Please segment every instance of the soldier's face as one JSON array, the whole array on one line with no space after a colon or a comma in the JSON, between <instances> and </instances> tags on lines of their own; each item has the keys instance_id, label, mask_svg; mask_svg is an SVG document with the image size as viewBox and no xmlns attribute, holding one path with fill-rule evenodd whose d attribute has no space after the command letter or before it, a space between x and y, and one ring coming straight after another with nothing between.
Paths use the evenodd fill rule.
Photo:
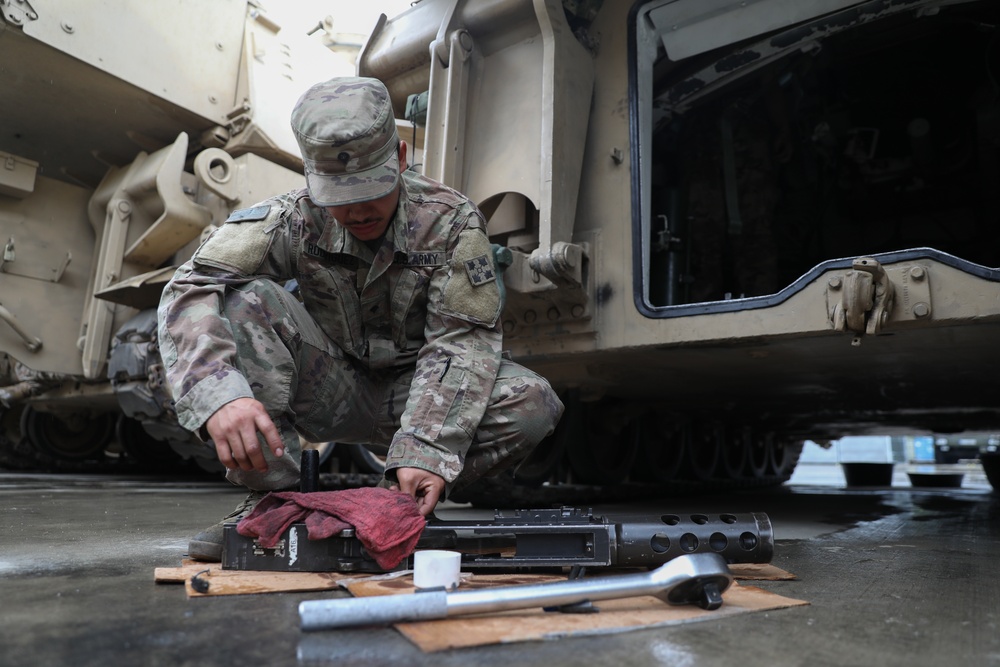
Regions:
<instances>
[{"instance_id":1,"label":"soldier's face","mask_svg":"<svg viewBox=\"0 0 1000 667\"><path fill-rule=\"evenodd\" d=\"M397 207L400 189L398 184L394 190L381 198L344 206L327 207L327 211L350 233L356 238L362 241L375 240L382 236L393 217ZM399 159L400 171L407 169L407 144L401 140L399 147Z\"/></svg>"},{"instance_id":2,"label":"soldier's face","mask_svg":"<svg viewBox=\"0 0 1000 667\"><path fill-rule=\"evenodd\" d=\"M327 211L351 234L362 242L377 239L382 236L396 211L399 194L399 185L387 195L377 199L344 206L327 207Z\"/></svg>"}]
</instances>

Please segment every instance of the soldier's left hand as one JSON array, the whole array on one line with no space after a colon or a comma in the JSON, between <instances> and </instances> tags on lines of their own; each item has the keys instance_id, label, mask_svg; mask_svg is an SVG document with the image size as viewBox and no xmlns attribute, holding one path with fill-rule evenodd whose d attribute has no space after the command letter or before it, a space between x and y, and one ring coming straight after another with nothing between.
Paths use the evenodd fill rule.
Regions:
<instances>
[{"instance_id":1,"label":"soldier's left hand","mask_svg":"<svg viewBox=\"0 0 1000 667\"><path fill-rule=\"evenodd\" d=\"M445 480L437 474L418 468L396 468L395 472L398 484L398 489L412 496L416 499L420 513L425 516L431 513L445 489Z\"/></svg>"}]
</instances>

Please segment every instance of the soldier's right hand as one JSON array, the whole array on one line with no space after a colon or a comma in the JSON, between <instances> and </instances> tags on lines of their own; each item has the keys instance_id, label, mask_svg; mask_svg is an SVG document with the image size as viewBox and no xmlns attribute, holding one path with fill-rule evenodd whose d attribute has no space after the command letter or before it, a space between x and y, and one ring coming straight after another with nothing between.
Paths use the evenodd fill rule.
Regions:
<instances>
[{"instance_id":1,"label":"soldier's right hand","mask_svg":"<svg viewBox=\"0 0 1000 667\"><path fill-rule=\"evenodd\" d=\"M206 423L208 434L215 445L219 460L227 469L255 470L266 473L268 467L261 448L258 433L262 434L268 446L277 458L283 455L283 443L277 428L261 402L251 398L240 398L224 405L211 416Z\"/></svg>"}]
</instances>

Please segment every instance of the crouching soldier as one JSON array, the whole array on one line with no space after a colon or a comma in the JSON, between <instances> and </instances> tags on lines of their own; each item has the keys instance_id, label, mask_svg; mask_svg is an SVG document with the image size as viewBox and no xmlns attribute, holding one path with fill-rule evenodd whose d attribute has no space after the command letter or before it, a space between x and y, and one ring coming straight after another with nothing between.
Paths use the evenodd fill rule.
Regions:
<instances>
[{"instance_id":1,"label":"crouching soldier","mask_svg":"<svg viewBox=\"0 0 1000 667\"><path fill-rule=\"evenodd\" d=\"M338 78L313 86L297 102L290 120L304 160L307 187L235 212L178 271L164 290L159 310L160 345L180 424L213 444L230 481L252 491L234 513L190 540L189 556L203 560L221 559L223 522L242 519L268 491L293 489L299 481L299 435L311 441L361 444L386 457L385 483L415 497L422 515L430 514L437 502L482 476L496 474L518 463L555 427L563 406L545 379L501 356L501 293L484 219L474 204L458 192L407 169L407 144L398 138L388 91L374 78ZM299 298L282 287L290 279L298 280Z\"/></svg>"}]
</instances>

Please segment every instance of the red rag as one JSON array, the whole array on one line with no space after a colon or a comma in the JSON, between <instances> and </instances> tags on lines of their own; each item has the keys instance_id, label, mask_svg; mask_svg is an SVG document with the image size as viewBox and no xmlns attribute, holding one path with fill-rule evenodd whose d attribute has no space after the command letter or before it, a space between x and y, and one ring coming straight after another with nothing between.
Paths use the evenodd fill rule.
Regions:
<instances>
[{"instance_id":1,"label":"red rag","mask_svg":"<svg viewBox=\"0 0 1000 667\"><path fill-rule=\"evenodd\" d=\"M263 547L274 546L293 522L305 520L310 539L321 539L337 533L348 525L354 527L358 538L380 567L389 571L412 553L426 524L414 498L405 493L376 487L311 493L283 492L268 494L237 526L238 533L247 537L257 537Z\"/></svg>"},{"instance_id":2,"label":"red rag","mask_svg":"<svg viewBox=\"0 0 1000 667\"><path fill-rule=\"evenodd\" d=\"M351 527L350 524L336 517L327 514L323 512L316 511L308 514L305 520L308 535L310 539L315 540L327 538L337 534L343 530Z\"/></svg>"},{"instance_id":3,"label":"red rag","mask_svg":"<svg viewBox=\"0 0 1000 667\"><path fill-rule=\"evenodd\" d=\"M270 493L259 501L252 511L237 524L237 532L243 536L257 538L261 546L268 548L276 546L284 532L294 523L305 519L308 511L293 503L289 503L282 499L278 493Z\"/></svg>"}]
</instances>

